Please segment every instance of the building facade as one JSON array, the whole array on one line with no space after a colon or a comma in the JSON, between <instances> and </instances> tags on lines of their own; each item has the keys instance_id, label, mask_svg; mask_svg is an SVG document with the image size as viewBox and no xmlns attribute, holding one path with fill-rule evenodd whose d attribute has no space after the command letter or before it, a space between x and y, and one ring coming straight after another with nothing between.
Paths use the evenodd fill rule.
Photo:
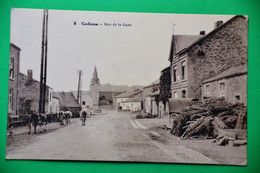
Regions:
<instances>
[{"instance_id":1,"label":"building facade","mask_svg":"<svg viewBox=\"0 0 260 173\"><path fill-rule=\"evenodd\" d=\"M19 115L19 82L18 77L19 79L20 63L20 53L21 49L15 45L11 43L10 46L10 50L9 69L9 82L8 101L8 117L13 116Z\"/></svg>"},{"instance_id":2,"label":"building facade","mask_svg":"<svg viewBox=\"0 0 260 173\"><path fill-rule=\"evenodd\" d=\"M245 65L243 66L232 67L225 71L217 75L202 82L202 99L205 100L211 97L220 98L220 97L224 97L226 101L227 101L234 104L237 103L242 103L246 105L247 105L247 66Z\"/></svg>"},{"instance_id":3,"label":"building facade","mask_svg":"<svg viewBox=\"0 0 260 173\"><path fill-rule=\"evenodd\" d=\"M123 93L128 92L138 91L142 90L143 87L141 86L130 86L132 87L125 85L118 85L104 84L100 84L100 79L98 78L98 74L96 66L94 69L93 75L90 86L89 93L87 93L86 99L89 99L84 101L87 103L92 103L92 105L90 105L90 108L97 109L99 108L100 102L104 103L104 101L115 108L117 108L117 100L116 96L117 96ZM82 98L86 97L84 95L84 93L88 92L83 91L82 94Z\"/></svg>"},{"instance_id":4,"label":"building facade","mask_svg":"<svg viewBox=\"0 0 260 173\"><path fill-rule=\"evenodd\" d=\"M40 88L40 82L34 79L33 78L33 71L31 70L27 70L27 75L23 74L24 73L19 73L19 110L21 114L30 114L31 109L32 110L38 112L39 112L39 108ZM51 106L54 101L53 96L53 90L51 87L47 86L46 85L45 106L45 112L46 114L50 114L51 112Z\"/></svg>"},{"instance_id":5,"label":"building facade","mask_svg":"<svg viewBox=\"0 0 260 173\"><path fill-rule=\"evenodd\" d=\"M170 55L169 59L171 63L171 97L176 99L181 98L191 98L202 99L202 81L203 81L219 74L233 66L247 65L247 52L248 45L247 41L248 35L248 24L247 19L243 16L235 16L224 23L220 22L216 22L215 29L206 35L202 36L198 39L190 44L178 49L175 36L173 36L172 46Z\"/></svg>"}]
</instances>

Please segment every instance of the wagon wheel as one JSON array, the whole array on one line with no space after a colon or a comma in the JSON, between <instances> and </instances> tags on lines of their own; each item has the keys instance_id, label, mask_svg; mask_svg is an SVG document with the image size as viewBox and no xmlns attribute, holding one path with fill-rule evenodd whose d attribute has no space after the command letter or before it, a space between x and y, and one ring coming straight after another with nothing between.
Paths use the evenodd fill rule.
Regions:
<instances>
[{"instance_id":1,"label":"wagon wheel","mask_svg":"<svg viewBox=\"0 0 260 173\"><path fill-rule=\"evenodd\" d=\"M171 114L170 116L169 114L169 122L171 128L173 125L174 118L175 114Z\"/></svg>"}]
</instances>

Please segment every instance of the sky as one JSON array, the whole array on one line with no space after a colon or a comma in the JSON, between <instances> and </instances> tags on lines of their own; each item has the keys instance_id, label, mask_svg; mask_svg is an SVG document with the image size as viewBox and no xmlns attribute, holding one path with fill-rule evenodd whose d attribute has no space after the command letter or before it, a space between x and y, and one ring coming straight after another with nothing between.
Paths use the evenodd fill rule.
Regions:
<instances>
[{"instance_id":1,"label":"sky","mask_svg":"<svg viewBox=\"0 0 260 173\"><path fill-rule=\"evenodd\" d=\"M226 21L233 17L232 15L202 15L180 14L144 13L100 12L53 10L49 10L48 31L48 47L47 84L56 91L73 91L77 90L78 80L78 70L83 70L82 85L82 90L89 90L89 85L96 65L101 84L127 85L131 86L136 85L147 85L160 77L160 71L170 65L168 59L172 34L179 35L198 35L201 30L206 31L206 34L214 29L214 22L219 21ZM39 80L40 76L41 47L43 14L43 10L39 9L11 9L11 31L10 42L21 48L20 59L20 71L26 75L28 69L32 69L34 79ZM98 26L88 25L84 25L89 22L98 24Z\"/></svg>"}]
</instances>

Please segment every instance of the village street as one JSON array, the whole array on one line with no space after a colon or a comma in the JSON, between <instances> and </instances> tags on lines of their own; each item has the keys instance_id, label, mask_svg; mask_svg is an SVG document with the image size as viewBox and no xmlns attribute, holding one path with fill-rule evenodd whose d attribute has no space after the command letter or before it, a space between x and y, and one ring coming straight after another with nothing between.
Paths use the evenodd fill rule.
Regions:
<instances>
[{"instance_id":1,"label":"village street","mask_svg":"<svg viewBox=\"0 0 260 173\"><path fill-rule=\"evenodd\" d=\"M87 118L86 126L82 126L80 119L72 119L72 123L64 126L55 130L48 129L48 133L29 136L25 134L20 136L20 138L15 147L11 147L7 144L7 153L6 157L10 159L49 159L58 158L64 160L87 160L126 161L170 162L195 163L199 163L216 164L217 162L203 155L198 152L183 146L178 142L167 138L150 128L150 129L141 123L143 120L134 119L135 115L127 112L118 112L114 110L105 110L103 113ZM12 138L16 138L15 134Z\"/></svg>"}]
</instances>

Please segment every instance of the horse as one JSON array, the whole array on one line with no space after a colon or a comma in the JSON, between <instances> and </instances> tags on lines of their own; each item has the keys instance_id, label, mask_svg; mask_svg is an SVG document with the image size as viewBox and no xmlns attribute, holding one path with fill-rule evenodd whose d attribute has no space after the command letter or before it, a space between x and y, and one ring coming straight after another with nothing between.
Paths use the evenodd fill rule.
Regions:
<instances>
[{"instance_id":1,"label":"horse","mask_svg":"<svg viewBox=\"0 0 260 173\"><path fill-rule=\"evenodd\" d=\"M58 114L58 120L60 125L64 125L63 121L65 118L65 116L64 111L60 111Z\"/></svg>"},{"instance_id":2,"label":"horse","mask_svg":"<svg viewBox=\"0 0 260 173\"><path fill-rule=\"evenodd\" d=\"M65 116L65 120L67 124L70 123L70 119L72 118L72 112L71 111L68 111L64 112Z\"/></svg>"},{"instance_id":3,"label":"horse","mask_svg":"<svg viewBox=\"0 0 260 173\"><path fill-rule=\"evenodd\" d=\"M47 129L47 117L46 115L41 113L39 114L37 114L33 112L31 115L29 124L28 125L29 131L28 133L30 136L31 132L31 127L33 124L34 128L34 134L36 134L36 129L37 125L39 125L41 130L41 133L46 131ZM42 127L44 127L43 131L42 128Z\"/></svg>"},{"instance_id":4,"label":"horse","mask_svg":"<svg viewBox=\"0 0 260 173\"><path fill-rule=\"evenodd\" d=\"M82 121L82 126L85 126L86 116L87 118L87 112L84 110L83 109L80 113L80 118Z\"/></svg>"}]
</instances>

